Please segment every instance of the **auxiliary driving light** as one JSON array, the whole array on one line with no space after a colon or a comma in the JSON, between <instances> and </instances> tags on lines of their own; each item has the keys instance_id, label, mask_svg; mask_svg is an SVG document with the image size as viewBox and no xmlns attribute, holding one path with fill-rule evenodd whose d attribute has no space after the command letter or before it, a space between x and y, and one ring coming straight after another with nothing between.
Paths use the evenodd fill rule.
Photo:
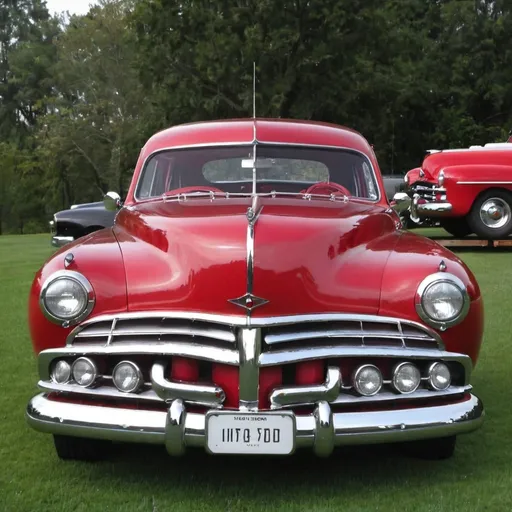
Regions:
<instances>
[{"instance_id":1,"label":"auxiliary driving light","mask_svg":"<svg viewBox=\"0 0 512 512\"><path fill-rule=\"evenodd\" d=\"M126 393L135 392L139 390L143 383L143 377L141 372L137 365L129 361L122 361L114 367L113 376L113 381L118 390Z\"/></svg>"},{"instance_id":2,"label":"auxiliary driving light","mask_svg":"<svg viewBox=\"0 0 512 512\"><path fill-rule=\"evenodd\" d=\"M412 393L418 389L421 381L421 375L419 369L412 363L403 362L396 366L393 372L392 385L394 389L400 393L405 394Z\"/></svg>"},{"instance_id":3,"label":"auxiliary driving light","mask_svg":"<svg viewBox=\"0 0 512 512\"><path fill-rule=\"evenodd\" d=\"M52 381L58 384L66 384L70 380L71 376L71 368L70 364L65 361L61 360L55 364L51 373L51 377Z\"/></svg>"},{"instance_id":4,"label":"auxiliary driving light","mask_svg":"<svg viewBox=\"0 0 512 512\"><path fill-rule=\"evenodd\" d=\"M83 387L89 387L93 385L98 375L98 371L96 366L94 362L88 358L84 357L80 357L74 362L72 366L72 373L74 381L79 385Z\"/></svg>"},{"instance_id":5,"label":"auxiliary driving light","mask_svg":"<svg viewBox=\"0 0 512 512\"><path fill-rule=\"evenodd\" d=\"M355 389L360 395L367 396L372 396L378 393L382 387L383 381L382 375L380 371L376 366L368 364L369 365L364 365L358 368L354 374L353 379L353 385Z\"/></svg>"},{"instance_id":6,"label":"auxiliary driving light","mask_svg":"<svg viewBox=\"0 0 512 512\"><path fill-rule=\"evenodd\" d=\"M451 382L451 375L450 371L448 367L445 363L440 362L436 362L431 365L428 372L428 381L429 385L432 389L440 391L446 389L450 386Z\"/></svg>"}]
</instances>

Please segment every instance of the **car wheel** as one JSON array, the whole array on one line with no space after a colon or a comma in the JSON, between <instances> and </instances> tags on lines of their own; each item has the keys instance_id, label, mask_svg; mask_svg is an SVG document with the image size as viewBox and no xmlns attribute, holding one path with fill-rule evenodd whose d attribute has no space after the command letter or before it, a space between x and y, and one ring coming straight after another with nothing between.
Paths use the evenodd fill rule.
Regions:
<instances>
[{"instance_id":1,"label":"car wheel","mask_svg":"<svg viewBox=\"0 0 512 512\"><path fill-rule=\"evenodd\" d=\"M472 233L472 231L467 222L466 218L449 218L441 220L440 224L443 229L453 236L457 238L462 238Z\"/></svg>"},{"instance_id":2,"label":"car wheel","mask_svg":"<svg viewBox=\"0 0 512 512\"><path fill-rule=\"evenodd\" d=\"M431 439L409 442L404 444L405 451L408 455L426 460L440 460L447 459L453 456L456 444L456 436L450 436L448 437Z\"/></svg>"},{"instance_id":3,"label":"car wheel","mask_svg":"<svg viewBox=\"0 0 512 512\"><path fill-rule=\"evenodd\" d=\"M512 232L512 194L504 190L491 190L478 197L474 203L468 218L468 223L472 230L478 235L484 238L495 239L506 237Z\"/></svg>"},{"instance_id":4,"label":"car wheel","mask_svg":"<svg viewBox=\"0 0 512 512\"><path fill-rule=\"evenodd\" d=\"M110 453L112 446L110 441L83 438L59 435L53 435L54 443L57 454L61 459L66 460L95 461L105 459Z\"/></svg>"}]
</instances>

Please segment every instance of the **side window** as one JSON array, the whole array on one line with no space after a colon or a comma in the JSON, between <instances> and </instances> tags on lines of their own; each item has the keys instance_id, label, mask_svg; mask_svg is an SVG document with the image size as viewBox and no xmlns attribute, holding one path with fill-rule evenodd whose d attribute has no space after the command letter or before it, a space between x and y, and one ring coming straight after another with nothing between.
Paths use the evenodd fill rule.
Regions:
<instances>
[{"instance_id":1,"label":"side window","mask_svg":"<svg viewBox=\"0 0 512 512\"><path fill-rule=\"evenodd\" d=\"M142 179L139 183L139 188L137 194L139 198L143 199L148 198L152 196L152 186L155 178L156 170L158 166L158 159L159 158L155 157L150 160L144 172Z\"/></svg>"}]
</instances>

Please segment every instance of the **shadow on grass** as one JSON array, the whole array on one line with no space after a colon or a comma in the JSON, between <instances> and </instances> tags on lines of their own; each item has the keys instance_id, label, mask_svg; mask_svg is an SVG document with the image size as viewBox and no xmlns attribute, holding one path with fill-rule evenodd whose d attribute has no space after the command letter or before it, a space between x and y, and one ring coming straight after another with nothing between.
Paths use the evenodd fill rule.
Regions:
<instances>
[{"instance_id":1,"label":"shadow on grass","mask_svg":"<svg viewBox=\"0 0 512 512\"><path fill-rule=\"evenodd\" d=\"M399 444L345 447L337 448L331 457L326 459L319 458L306 450L298 452L290 457L262 457L212 456L199 449L191 449L181 458L170 457L163 447L146 445L116 445L110 462L96 465L90 479L101 480L114 473L117 478L135 481L147 490L159 487L163 484L176 490L193 488L194 495L189 498L204 499L206 493L230 493L239 494L242 490L247 497L256 498L263 488L266 496L272 495L282 497L305 494L312 489L333 496L343 488L361 488L370 483L375 488L403 483L424 485L426 480L439 478L440 470L444 469L450 481L450 473L455 474L454 468L467 464L465 450L460 450L453 459L445 461L426 461L407 457Z\"/></svg>"}]
</instances>

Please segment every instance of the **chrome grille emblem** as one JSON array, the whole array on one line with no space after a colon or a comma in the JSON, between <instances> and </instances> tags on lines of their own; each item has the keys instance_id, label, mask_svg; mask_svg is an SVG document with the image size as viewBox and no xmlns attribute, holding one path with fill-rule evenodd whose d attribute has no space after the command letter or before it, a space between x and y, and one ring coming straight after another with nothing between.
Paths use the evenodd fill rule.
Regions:
<instances>
[{"instance_id":1,"label":"chrome grille emblem","mask_svg":"<svg viewBox=\"0 0 512 512\"><path fill-rule=\"evenodd\" d=\"M268 300L258 297L250 293L246 293L246 294L238 298L234 299L229 299L228 301L233 304L243 308L247 311L250 312L255 309L269 302Z\"/></svg>"}]
</instances>

